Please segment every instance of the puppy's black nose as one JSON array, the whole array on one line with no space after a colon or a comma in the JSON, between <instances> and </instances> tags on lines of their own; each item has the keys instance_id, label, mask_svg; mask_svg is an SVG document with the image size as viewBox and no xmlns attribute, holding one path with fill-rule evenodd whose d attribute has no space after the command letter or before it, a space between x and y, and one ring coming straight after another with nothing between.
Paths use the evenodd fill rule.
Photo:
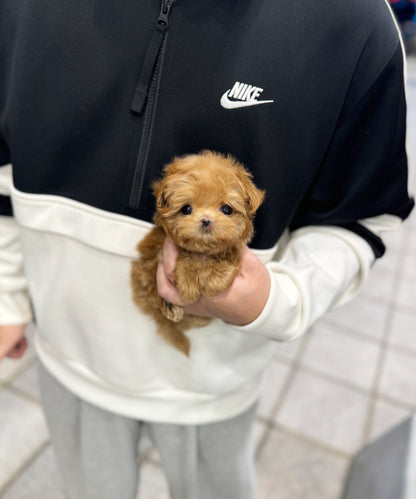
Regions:
<instances>
[{"instance_id":1,"label":"puppy's black nose","mask_svg":"<svg viewBox=\"0 0 416 499\"><path fill-rule=\"evenodd\" d=\"M211 224L212 223L210 219L206 218L205 218L201 220L201 222L204 228L205 227L209 227Z\"/></svg>"}]
</instances>

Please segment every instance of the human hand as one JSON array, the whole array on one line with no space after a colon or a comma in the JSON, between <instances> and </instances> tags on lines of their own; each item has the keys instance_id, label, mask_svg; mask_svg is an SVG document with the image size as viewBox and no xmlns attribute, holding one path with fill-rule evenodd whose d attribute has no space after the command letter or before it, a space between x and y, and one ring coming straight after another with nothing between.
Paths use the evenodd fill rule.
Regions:
<instances>
[{"instance_id":1,"label":"human hand","mask_svg":"<svg viewBox=\"0 0 416 499\"><path fill-rule=\"evenodd\" d=\"M23 325L0 325L0 362L5 357L16 359L21 358L25 352L27 347L27 343L26 339L24 335L26 325L22 324Z\"/></svg>"},{"instance_id":2,"label":"human hand","mask_svg":"<svg viewBox=\"0 0 416 499\"><path fill-rule=\"evenodd\" d=\"M215 318L219 318L234 325L241 326L251 323L260 315L266 303L270 289L270 274L262 263L246 245L242 248L240 271L229 288L221 294L213 298L200 297L197 301L191 304L184 304L180 299L177 291L173 283L173 276L178 250L171 238L167 237L163 249L163 261L159 265L157 271L158 293L165 300L175 305L183 306L186 314Z\"/></svg>"}]
</instances>

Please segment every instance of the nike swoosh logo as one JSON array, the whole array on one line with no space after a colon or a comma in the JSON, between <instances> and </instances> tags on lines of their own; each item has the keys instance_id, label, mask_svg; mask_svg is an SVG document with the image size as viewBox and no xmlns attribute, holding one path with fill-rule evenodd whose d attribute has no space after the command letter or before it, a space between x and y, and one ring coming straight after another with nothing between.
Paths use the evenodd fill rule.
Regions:
<instances>
[{"instance_id":1,"label":"nike swoosh logo","mask_svg":"<svg viewBox=\"0 0 416 499\"><path fill-rule=\"evenodd\" d=\"M222 96L220 100L221 106L226 109L233 109L253 106L258 105L273 103L275 100L266 100L260 101L255 99L246 101L233 101L229 99L228 94L231 90L229 88Z\"/></svg>"}]
</instances>

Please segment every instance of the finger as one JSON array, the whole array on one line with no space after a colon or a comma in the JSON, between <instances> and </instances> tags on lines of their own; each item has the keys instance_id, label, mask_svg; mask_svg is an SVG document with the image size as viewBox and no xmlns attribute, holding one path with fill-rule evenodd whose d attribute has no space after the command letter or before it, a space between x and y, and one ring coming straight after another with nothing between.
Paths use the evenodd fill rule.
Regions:
<instances>
[{"instance_id":1,"label":"finger","mask_svg":"<svg viewBox=\"0 0 416 499\"><path fill-rule=\"evenodd\" d=\"M7 355L7 357L14 359L16 359L21 358L24 354L27 348L27 342L25 338L23 338Z\"/></svg>"},{"instance_id":2,"label":"finger","mask_svg":"<svg viewBox=\"0 0 416 499\"><path fill-rule=\"evenodd\" d=\"M164 243L163 252L163 263L164 271L168 279L174 284L174 272L176 265L176 261L178 254L178 249L176 245L171 238L167 236Z\"/></svg>"},{"instance_id":3,"label":"finger","mask_svg":"<svg viewBox=\"0 0 416 499\"><path fill-rule=\"evenodd\" d=\"M175 304L173 305L183 306L184 304L180 299L176 288L165 273L163 264L159 264L157 268L156 279L157 277L157 288L159 296L170 303Z\"/></svg>"},{"instance_id":4,"label":"finger","mask_svg":"<svg viewBox=\"0 0 416 499\"><path fill-rule=\"evenodd\" d=\"M14 340L10 341L11 340L5 340L7 341L3 341L0 345L0 360L4 358L5 357L10 355L10 352L12 352L15 346L15 342Z\"/></svg>"},{"instance_id":5,"label":"finger","mask_svg":"<svg viewBox=\"0 0 416 499\"><path fill-rule=\"evenodd\" d=\"M0 326L0 360L11 353L20 340L24 338L25 326L23 323L18 325L6 325Z\"/></svg>"},{"instance_id":6,"label":"finger","mask_svg":"<svg viewBox=\"0 0 416 499\"><path fill-rule=\"evenodd\" d=\"M253 264L255 265L258 263L258 259L256 255L250 250L246 244L242 249L241 252L241 262L240 269L241 273L248 270L252 270Z\"/></svg>"}]
</instances>

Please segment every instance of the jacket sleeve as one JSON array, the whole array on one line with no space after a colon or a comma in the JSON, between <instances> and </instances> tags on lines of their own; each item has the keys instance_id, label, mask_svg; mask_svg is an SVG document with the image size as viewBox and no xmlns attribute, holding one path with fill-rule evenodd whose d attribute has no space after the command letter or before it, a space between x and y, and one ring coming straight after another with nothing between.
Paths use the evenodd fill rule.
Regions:
<instances>
[{"instance_id":1,"label":"jacket sleeve","mask_svg":"<svg viewBox=\"0 0 416 499\"><path fill-rule=\"evenodd\" d=\"M12 170L11 165L0 166L0 325L24 324L32 321L32 314L26 279L23 270L22 256L20 248L19 235L17 224L15 220L12 216L12 209L9 194L11 182L11 176ZM1 152L1 144L0 149L1 159L7 159L4 149Z\"/></svg>"},{"instance_id":2,"label":"jacket sleeve","mask_svg":"<svg viewBox=\"0 0 416 499\"><path fill-rule=\"evenodd\" d=\"M352 83L338 125L319 172L293 218L288 236L275 260L267 265L271 275L271 288L268 301L262 313L253 323L238 329L262 334L279 341L291 340L299 336L327 311L350 300L362 287L375 259L382 256L385 250L382 238L383 231L396 228L409 214L414 204L407 191L407 162L405 148L406 109L401 45L364 92L362 86L369 76L363 78L359 67Z\"/></svg>"},{"instance_id":3,"label":"jacket sleeve","mask_svg":"<svg viewBox=\"0 0 416 499\"><path fill-rule=\"evenodd\" d=\"M317 174L290 225L291 230L311 225L334 225L346 228L364 238L372 248L376 257L381 257L385 250L382 240L377 232L373 232L368 224L363 221L386 215L393 216L403 220L408 216L414 205L413 199L409 198L407 188L408 175L406 149L406 105L402 47L399 43L392 57L369 84L369 77L365 69L359 64L353 79L341 113L337 127L325 157Z\"/></svg>"},{"instance_id":4,"label":"jacket sleeve","mask_svg":"<svg viewBox=\"0 0 416 499\"><path fill-rule=\"evenodd\" d=\"M235 328L242 331L258 333L278 341L290 341L301 335L320 317L329 310L348 301L358 293L367 278L371 266L374 261L374 255L372 249L364 239L352 232L336 226L309 226L295 231L287 235L287 240L282 243L282 249L278 253L276 260L266 265L271 275L271 287L267 302L260 316L253 322L246 326Z\"/></svg>"}]
</instances>

